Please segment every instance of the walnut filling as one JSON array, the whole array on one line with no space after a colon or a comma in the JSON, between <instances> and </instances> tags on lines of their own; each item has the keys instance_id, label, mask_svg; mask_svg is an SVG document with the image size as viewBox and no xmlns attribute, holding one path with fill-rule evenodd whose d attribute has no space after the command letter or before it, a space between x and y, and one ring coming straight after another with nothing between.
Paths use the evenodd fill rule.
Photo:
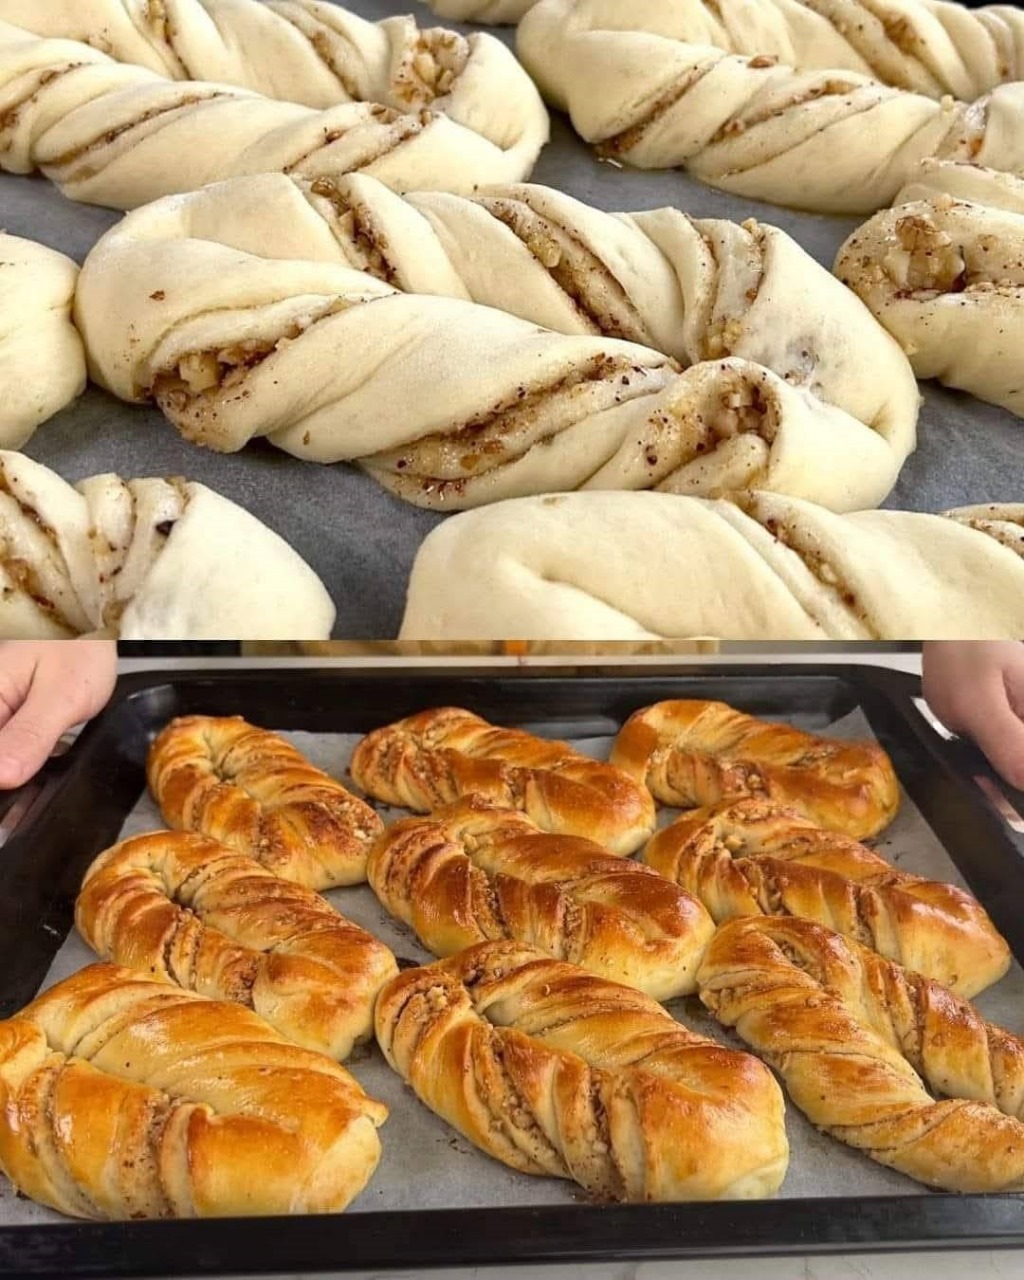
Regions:
<instances>
[{"instance_id":1,"label":"walnut filling","mask_svg":"<svg viewBox=\"0 0 1024 1280\"><path fill-rule=\"evenodd\" d=\"M708 144L713 145L729 138L739 136L751 129L825 97L842 97L855 93L861 86L839 79L825 78L788 96L765 105L761 110L746 116L735 116L724 123Z\"/></svg>"},{"instance_id":2,"label":"walnut filling","mask_svg":"<svg viewBox=\"0 0 1024 1280\"><path fill-rule=\"evenodd\" d=\"M283 170L287 175L301 173L303 167L322 151L355 129L373 122L380 127L371 133L367 130L360 153L346 158L346 171L354 172L365 168L388 155L407 140L423 131L437 116L426 110L416 114L404 114L379 104L373 104L346 127L326 130L314 146L290 162Z\"/></svg>"},{"instance_id":3,"label":"walnut filling","mask_svg":"<svg viewBox=\"0 0 1024 1280\"><path fill-rule=\"evenodd\" d=\"M328 201L334 213L332 230L339 241L349 246L354 252L354 264L357 268L397 288L402 288L398 271L387 256L389 243L385 235L373 225L372 214L365 206L353 206L329 178L317 178L309 188L311 194Z\"/></svg>"},{"instance_id":4,"label":"walnut filling","mask_svg":"<svg viewBox=\"0 0 1024 1280\"><path fill-rule=\"evenodd\" d=\"M952 236L939 228L929 215L914 214L898 218L894 232L897 244L886 253L882 261L883 268L897 288L897 297L919 292L959 293L969 286L969 273L961 247L955 244Z\"/></svg>"},{"instance_id":5,"label":"walnut filling","mask_svg":"<svg viewBox=\"0 0 1024 1280\"><path fill-rule=\"evenodd\" d=\"M723 56L712 58L675 82L654 101L639 120L621 132L599 142L596 148L598 156L604 158L626 155L644 141L646 134L684 98L720 61Z\"/></svg>"},{"instance_id":6,"label":"walnut filling","mask_svg":"<svg viewBox=\"0 0 1024 1280\"><path fill-rule=\"evenodd\" d=\"M756 433L769 442L774 439L778 424L774 405L769 405L760 386L743 381L739 381L719 395L719 403L707 419L709 429L716 442L724 441L745 433Z\"/></svg>"},{"instance_id":7,"label":"walnut filling","mask_svg":"<svg viewBox=\"0 0 1024 1280\"><path fill-rule=\"evenodd\" d=\"M425 106L450 93L469 60L470 48L468 40L454 32L440 28L418 31L415 40L410 43L393 76L391 90L395 99L413 108Z\"/></svg>"}]
</instances>

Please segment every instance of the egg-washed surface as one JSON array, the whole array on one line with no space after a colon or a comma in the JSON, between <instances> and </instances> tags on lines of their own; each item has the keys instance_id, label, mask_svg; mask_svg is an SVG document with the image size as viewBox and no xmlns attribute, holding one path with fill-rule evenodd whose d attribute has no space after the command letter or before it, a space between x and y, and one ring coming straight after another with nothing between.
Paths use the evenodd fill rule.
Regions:
<instances>
[{"instance_id":1,"label":"egg-washed surface","mask_svg":"<svg viewBox=\"0 0 1024 1280\"><path fill-rule=\"evenodd\" d=\"M390 1107L390 1117L379 1133L384 1153L374 1179L347 1212L586 1203L586 1194L570 1183L518 1174L479 1152L423 1106L384 1061L377 1047L359 1049L345 1064L366 1091ZM785 1116L792 1156L779 1198L928 1194L925 1188L817 1132L790 1103ZM897 819L871 846L901 870L966 886L946 852L905 792ZM367 885L329 892L326 896L345 915L374 934L403 962L428 963L434 958L418 944L411 931L390 918ZM1018 1035L1024 1034L1024 969L1015 961L1006 977L973 1002L985 1018ZM285 736L317 765L348 784L346 767L360 736L284 732ZM691 1029L739 1050L744 1044L709 1016L695 997L671 1003L670 1011ZM0 1175L0 1226L37 1222L67 1222L53 1212L17 1197ZM873 737L863 713L856 711L829 725L817 716L792 716L787 722L816 733L848 738ZM74 931L59 949L44 986L52 985L95 959ZM612 738L573 738L571 724L545 725L518 725L543 736L558 736L585 754L607 760ZM142 795L124 824L120 838L161 827L158 809L148 795ZM408 814L404 810L379 809L386 824ZM659 809L660 827L677 818L679 810Z\"/></svg>"},{"instance_id":2,"label":"egg-washed surface","mask_svg":"<svg viewBox=\"0 0 1024 1280\"><path fill-rule=\"evenodd\" d=\"M384 491L368 476L346 466L314 467L283 455L268 444L250 445L239 455L219 455L183 441L156 408L133 408L92 387L83 398L38 431L26 451L71 481L106 471L137 475L187 475L246 507L288 541L325 582L339 607L336 638L373 640L398 634L409 572L419 543L443 516L416 509ZM927 383L917 445L885 507L934 512L979 502L1020 501L1020 423L1009 412ZM862 220L807 215L724 195L679 172L642 172L600 163L560 116L553 117L552 143L545 149L531 178L608 211L676 206L695 216L741 220L752 216L786 231L829 269L840 246ZM106 210L68 202L47 181L3 175L0 181L0 225L13 235L28 235L79 260L120 215ZM405 0L346 0L348 8L371 20L409 12ZM421 26L439 22L424 5L416 13ZM491 28L492 34L511 44L511 28ZM475 28L449 22L463 32Z\"/></svg>"}]
</instances>

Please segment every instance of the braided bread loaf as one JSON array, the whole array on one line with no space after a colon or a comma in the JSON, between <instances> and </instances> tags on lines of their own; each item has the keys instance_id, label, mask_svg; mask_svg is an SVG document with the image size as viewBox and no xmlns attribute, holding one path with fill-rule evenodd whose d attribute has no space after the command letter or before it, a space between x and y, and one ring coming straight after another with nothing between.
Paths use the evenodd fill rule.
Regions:
<instances>
[{"instance_id":1,"label":"braided bread loaf","mask_svg":"<svg viewBox=\"0 0 1024 1280\"><path fill-rule=\"evenodd\" d=\"M751 32L752 58L713 48L715 32L704 16L694 24L681 20L671 4L637 6L632 0L541 0L524 18L518 30L518 53L552 106L567 110L577 131L604 152L643 168L685 167L698 178L728 192L813 211L869 213L889 204L918 162L927 157L968 160L1010 172L1024 172L1024 84L1005 84L973 103L956 103L886 86L841 66L811 69L782 64L768 46L784 44L785 32ZM833 38L822 51L827 63L836 42ZM700 8L686 3L683 14L701 14ZM813 46L821 32L812 31L806 47Z\"/></svg>"},{"instance_id":2,"label":"braided bread loaf","mask_svg":"<svg viewBox=\"0 0 1024 1280\"><path fill-rule=\"evenodd\" d=\"M946 517L898 511L863 512L839 517L803 501L761 493L728 502L646 493L583 493L513 501L454 517L427 535L414 563L400 637L403 641L478 640L514 636L526 641L696 639L766 640L801 639L1015 639L1024 634L1024 504L965 508Z\"/></svg>"},{"instance_id":3,"label":"braided bread loaf","mask_svg":"<svg viewBox=\"0 0 1024 1280\"><path fill-rule=\"evenodd\" d=\"M824 830L795 811L765 799L751 798L694 811L655 834L643 852L643 862L702 900L717 924L744 915L794 916L817 921L969 999L1004 976L1010 964L1011 951L975 897L953 885L930 880L895 869L877 854L849 837Z\"/></svg>"},{"instance_id":4,"label":"braided bread loaf","mask_svg":"<svg viewBox=\"0 0 1024 1280\"><path fill-rule=\"evenodd\" d=\"M277 876L314 890L361 883L366 880L366 861L370 846L383 830L383 822L372 808L306 759L297 749L277 734L250 725L241 717L213 717L194 715L173 719L152 742L147 759L147 783L169 827L200 832L254 859Z\"/></svg>"},{"instance_id":5,"label":"braided bread loaf","mask_svg":"<svg viewBox=\"0 0 1024 1280\"><path fill-rule=\"evenodd\" d=\"M369 733L356 747L350 765L351 775L362 791L387 804L429 813L472 794L501 807L521 811L542 831L588 839L623 857L636 851L655 829L655 804L648 790L620 770L577 752L565 742L542 739L521 730L496 727L471 712L458 708L441 708L424 711Z\"/></svg>"},{"instance_id":6,"label":"braided bread loaf","mask_svg":"<svg viewBox=\"0 0 1024 1280\"><path fill-rule=\"evenodd\" d=\"M1021 375L1021 353L1024 348L1024 180L971 166L946 165L927 167L897 198L897 206L877 214L843 243L834 266L837 276L860 296L902 346L919 378L934 378L1024 416L1024 379Z\"/></svg>"},{"instance_id":7,"label":"braided bread loaf","mask_svg":"<svg viewBox=\"0 0 1024 1280\"><path fill-rule=\"evenodd\" d=\"M854 942L813 923L789 918L747 917L722 926L714 936L698 975L701 1000L722 1023L731 1027L780 1074L793 1101L817 1127L883 1163L935 1188L965 1192L1020 1191L1024 1186L1024 1042L983 1020L974 1008L937 983L904 970Z\"/></svg>"},{"instance_id":8,"label":"braided bread loaf","mask_svg":"<svg viewBox=\"0 0 1024 1280\"><path fill-rule=\"evenodd\" d=\"M203 836L177 832L155 832L123 841L100 855L88 869L76 905L76 925L84 940L102 957L215 999L228 1000L250 1007L289 1040L342 1061L372 1033L372 1010L378 991L399 971L392 953L377 939L339 914L319 894L285 881L247 857Z\"/></svg>"},{"instance_id":9,"label":"braided bread loaf","mask_svg":"<svg viewBox=\"0 0 1024 1280\"><path fill-rule=\"evenodd\" d=\"M86 366L82 342L70 317L79 268L70 259L39 244L0 232L0 387L4 388L0 405L0 449L17 449L27 442L37 428L82 393L86 385Z\"/></svg>"},{"instance_id":10,"label":"braided bread loaf","mask_svg":"<svg viewBox=\"0 0 1024 1280\"><path fill-rule=\"evenodd\" d=\"M21 454L0 451L0 636L54 639L99 632L127 639L287 639L329 636L336 612L322 583L294 550L248 512L201 485L178 478L125 481L114 475L94 476L73 487L52 472Z\"/></svg>"},{"instance_id":11,"label":"braided bread loaf","mask_svg":"<svg viewBox=\"0 0 1024 1280\"><path fill-rule=\"evenodd\" d=\"M330 1212L343 1210L371 1178L381 1154L376 1129L387 1118L387 1108L367 1096L346 1070L323 1055L292 1045L247 1008L212 1001L111 964L88 967L44 994L13 1018L0 1023L0 1168L22 1193L73 1217L110 1219L226 1216Z\"/></svg>"},{"instance_id":12,"label":"braided bread loaf","mask_svg":"<svg viewBox=\"0 0 1024 1280\"><path fill-rule=\"evenodd\" d=\"M661 1201L756 1198L773 1194L786 1172L788 1150L780 1091L771 1074L754 1059L689 1032L651 998L515 943L479 944L450 959L404 972L382 991L375 1014L377 1039L388 1062L412 1087L419 1099L484 1151L523 1173L571 1178L604 1200Z\"/></svg>"},{"instance_id":13,"label":"braided bread loaf","mask_svg":"<svg viewBox=\"0 0 1024 1280\"><path fill-rule=\"evenodd\" d=\"M875 835L892 821L900 802L899 783L887 754L877 742L828 738L802 731L790 725L763 721L720 702L700 700L666 700L635 711L616 736L610 761L649 789L659 802L683 808L698 808L747 796L788 804L819 825L855 838Z\"/></svg>"},{"instance_id":14,"label":"braided bread loaf","mask_svg":"<svg viewBox=\"0 0 1024 1280\"><path fill-rule=\"evenodd\" d=\"M402 199L365 176L309 186L277 175L229 182L137 211L104 237L84 265L76 309L97 380L125 400L153 397L185 436L217 450L235 450L261 435L301 459L356 460L380 482L414 503L449 510L509 496L585 485L709 492L752 485L804 494L843 510L881 502L914 444L919 393L907 360L857 299L780 231L753 223L693 222L676 210L612 216L539 186L498 187L471 199L425 193ZM405 412L381 419L381 401L402 401ZM666 356L700 364L680 376Z\"/></svg>"},{"instance_id":15,"label":"braided bread loaf","mask_svg":"<svg viewBox=\"0 0 1024 1280\"><path fill-rule=\"evenodd\" d=\"M478 942L512 939L664 1001L695 991L695 970L715 926L697 899L636 863L607 853L602 847L585 838L546 834L523 814L471 796L426 818L407 819L391 825L370 851L368 881L388 911L413 929L424 946L438 956L447 956Z\"/></svg>"},{"instance_id":16,"label":"braided bread loaf","mask_svg":"<svg viewBox=\"0 0 1024 1280\"><path fill-rule=\"evenodd\" d=\"M420 33L411 18L396 18L378 28L331 6L306 7L300 0L287 0L297 29L254 0L232 0L216 9L247 23L278 23L291 33L285 41L268 36L252 74L263 80L267 65L282 67L282 79L269 87L290 91L309 76L313 96L341 103L326 110L270 99L224 83L169 79L145 67L120 64L82 42L38 37L0 20L0 168L21 174L41 170L71 199L125 209L235 175L276 171L316 177L365 170L398 189L471 189L483 182L526 178L548 136L548 118L538 94L510 52L490 36L460 37L448 32ZM244 79L248 45L226 46L198 4L188 27L199 44L215 43L217 59ZM377 101L350 101L336 75L328 72L312 41L319 43L328 64L341 44L352 63L352 94L381 90L395 105ZM118 26L90 26L99 41L103 31L123 33L126 19ZM43 23L52 7L32 5ZM71 22L78 3L61 10Z\"/></svg>"}]
</instances>

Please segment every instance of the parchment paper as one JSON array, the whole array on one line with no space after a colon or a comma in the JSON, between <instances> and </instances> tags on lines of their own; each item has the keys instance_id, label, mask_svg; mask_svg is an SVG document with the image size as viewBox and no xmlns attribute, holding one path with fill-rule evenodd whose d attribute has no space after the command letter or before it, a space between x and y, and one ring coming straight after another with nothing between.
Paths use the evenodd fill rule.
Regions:
<instances>
[{"instance_id":1,"label":"parchment paper","mask_svg":"<svg viewBox=\"0 0 1024 1280\"><path fill-rule=\"evenodd\" d=\"M520 1175L477 1150L421 1104L385 1062L377 1047L363 1047L346 1064L369 1094L386 1102L392 1114L381 1131L383 1157L374 1178L348 1212L552 1204L587 1201L586 1193L572 1183ZM787 1102L787 1127L791 1149L789 1169L779 1198L929 1194L922 1186L816 1131L793 1105ZM938 839L904 792L900 814L875 845L884 856L906 871L966 886ZM389 916L367 885L326 894L338 910L375 934L401 959L423 964L433 959L409 930ZM1016 961L1006 977L974 1002L988 1019L1016 1033L1024 1035L1024 972ZM319 735L289 732L283 734L319 766L343 780L358 735ZM0 1226L31 1222L66 1222L60 1215L14 1195L9 1184L0 1176ZM718 1025L693 997L667 1005L673 1015L693 1030L736 1048L745 1048L739 1038ZM44 989L97 959L73 930L59 951L44 984ZM125 822L122 837L163 827L158 809L148 795L142 795ZM859 709L828 727L828 732L843 737L872 737L868 724ZM597 758L607 758L612 738L574 739L575 747ZM790 722L822 733L826 727L818 718L789 717ZM679 811L667 808L659 812L659 826L674 820ZM386 823L407 814L378 805Z\"/></svg>"},{"instance_id":2,"label":"parchment paper","mask_svg":"<svg viewBox=\"0 0 1024 1280\"><path fill-rule=\"evenodd\" d=\"M294 459L266 444L256 444L235 455L219 455L187 444L157 410L125 405L93 387L84 398L39 430L25 451L72 481L107 470L133 476L176 474L204 482L244 506L287 539L323 578L339 609L335 638L382 639L398 634L409 572L419 543L442 517L419 510L385 493L374 481L345 465L323 466ZM937 512L968 503L1021 500L1024 495L1024 424L1007 412L928 383L917 452L907 463L887 507ZM561 116L554 118L551 144L543 153L531 180L559 188L602 209L623 211L675 205L696 216L742 219L751 216L782 227L830 269L839 246L860 221L802 214L718 193L680 172L645 173L598 162ZM0 175L0 228L42 241L81 261L96 239L119 219L118 213L68 202L44 179ZM417 10L419 22L431 25L430 10L409 0L348 0L347 8L372 19ZM497 29L492 33L512 44L512 31Z\"/></svg>"}]
</instances>

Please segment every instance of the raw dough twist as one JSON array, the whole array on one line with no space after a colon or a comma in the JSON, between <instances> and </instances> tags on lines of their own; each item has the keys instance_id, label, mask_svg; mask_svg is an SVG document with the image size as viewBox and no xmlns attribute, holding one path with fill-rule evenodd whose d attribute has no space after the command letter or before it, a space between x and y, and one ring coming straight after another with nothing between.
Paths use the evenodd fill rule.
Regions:
<instances>
[{"instance_id":1,"label":"raw dough twist","mask_svg":"<svg viewBox=\"0 0 1024 1280\"><path fill-rule=\"evenodd\" d=\"M957 387L1024 417L1024 180L974 166L935 163L922 169L898 196L895 208L880 212L849 237L839 251L834 272L859 295L905 350L917 375Z\"/></svg>"},{"instance_id":2,"label":"raw dough twist","mask_svg":"<svg viewBox=\"0 0 1024 1280\"><path fill-rule=\"evenodd\" d=\"M436 955L447 956L481 941L507 939L518 941L605 978L634 987L663 1002L695 991L695 970L715 926L696 898L631 860L615 856L588 839L547 834L522 814L471 796L426 818L409 819L392 824L370 852L367 879L385 908L415 931L419 940Z\"/></svg>"},{"instance_id":3,"label":"raw dough twist","mask_svg":"<svg viewBox=\"0 0 1024 1280\"><path fill-rule=\"evenodd\" d=\"M516 943L484 943L429 966L405 971L383 991L376 1008L376 1032L384 1056L426 1105L491 1156L524 1173L573 1179L602 1199L645 1201L744 1199L771 1195L781 1183L789 1159L780 1090L769 1072L755 1059L692 1033L650 998Z\"/></svg>"},{"instance_id":4,"label":"raw dough twist","mask_svg":"<svg viewBox=\"0 0 1024 1280\"><path fill-rule=\"evenodd\" d=\"M888 205L920 160L933 156L971 161L1009 172L1024 172L1024 83L1004 84L969 104L886 86L851 70L793 68L759 47L751 58L713 47L713 32L705 28L699 40L675 37L671 4L637 6L633 0L542 0L526 15L518 31L518 53L552 105L568 111L578 132L605 154L644 168L686 167L698 178L731 193L814 211L868 213Z\"/></svg>"},{"instance_id":5,"label":"raw dough twist","mask_svg":"<svg viewBox=\"0 0 1024 1280\"><path fill-rule=\"evenodd\" d=\"M580 753L564 742L541 738L522 730L498 727L465 709L445 707L427 710L372 731L355 747L350 766L352 778L363 791L386 804L429 813L472 794L506 808L522 811L539 829L559 835L588 838L620 857L634 853L655 830L655 803L644 785L613 766Z\"/></svg>"},{"instance_id":6,"label":"raw dough twist","mask_svg":"<svg viewBox=\"0 0 1024 1280\"><path fill-rule=\"evenodd\" d=\"M851 838L825 830L793 810L763 799L747 799L689 813L654 836L642 854L647 864L700 899L718 924L737 916L765 914L811 919L869 947L883 956L947 986L957 994L968 999L1004 976L1011 962L1010 950L975 897L958 887L903 872Z\"/></svg>"},{"instance_id":7,"label":"raw dough twist","mask_svg":"<svg viewBox=\"0 0 1024 1280\"><path fill-rule=\"evenodd\" d=\"M249 724L241 717L216 717L194 715L174 718L153 741L147 757L147 783L169 827L200 832L252 858L277 876L315 890L362 883L366 878L366 862L370 846L383 830L383 822L372 808L311 762L281 736Z\"/></svg>"},{"instance_id":8,"label":"raw dough twist","mask_svg":"<svg viewBox=\"0 0 1024 1280\"><path fill-rule=\"evenodd\" d=\"M70 316L79 267L68 258L35 242L0 233L0 389L0 449L18 449L29 440L36 428L74 400L86 387L86 366L83 345Z\"/></svg>"},{"instance_id":9,"label":"raw dough twist","mask_svg":"<svg viewBox=\"0 0 1024 1280\"><path fill-rule=\"evenodd\" d=\"M548 134L548 117L537 92L508 49L489 36L459 37L446 32L419 33L412 19L395 18L382 29L323 5L324 21L365 26L352 55L367 62L352 89L381 90L395 102L346 101L340 83L327 111L264 97L222 82L169 80L153 69L117 62L79 41L41 38L0 20L0 169L22 174L41 169L70 199L128 209L169 193L188 191L230 176L278 171L315 177L365 170L396 189L473 189L477 183L520 180L529 173ZM253 13L261 23L270 20L270 10L253 0L230 4L230 12ZM322 64L309 41L293 34L293 42L312 66ZM275 64L282 51L274 42L267 56ZM450 63L454 78L437 68ZM199 23L211 39L209 19Z\"/></svg>"},{"instance_id":10,"label":"raw dough twist","mask_svg":"<svg viewBox=\"0 0 1024 1280\"><path fill-rule=\"evenodd\" d=\"M248 512L200 484L176 478L125 481L114 475L93 476L72 487L50 470L20 454L0 451L0 636L11 638L60 638L100 632L125 639L294 639L329 636L336 612L322 583L292 548Z\"/></svg>"},{"instance_id":11,"label":"raw dough twist","mask_svg":"<svg viewBox=\"0 0 1024 1280\"><path fill-rule=\"evenodd\" d=\"M387 1119L387 1107L368 1097L344 1068L321 1054L295 1046L246 1008L206 999L112 964L90 966L46 992L13 1018L0 1023L0 1168L25 1195L74 1217L108 1219L233 1216L336 1212L345 1208L371 1178L381 1154L376 1129Z\"/></svg>"},{"instance_id":12,"label":"raw dough twist","mask_svg":"<svg viewBox=\"0 0 1024 1280\"><path fill-rule=\"evenodd\" d=\"M84 264L76 312L98 381L125 400L154 397L185 436L207 446L232 451L261 436L298 457L324 462L353 460L406 500L447 511L521 494L576 488L647 487L706 493L755 485L801 494L846 511L881 502L913 444L919 393L906 358L856 299L780 230L751 223L692 221L675 209L629 216L605 214L543 187L491 188L472 199L421 193L403 200L366 176L309 185L270 175L223 184L136 211L103 238ZM694 366L679 376L668 356ZM382 415L381 405L397 403L403 412Z\"/></svg>"},{"instance_id":13,"label":"raw dough twist","mask_svg":"<svg viewBox=\"0 0 1024 1280\"><path fill-rule=\"evenodd\" d=\"M879 1161L931 1186L959 1192L1020 1191L1024 1186L1024 1041L984 1021L974 1008L937 983L916 975L815 923L787 918L747 917L721 927L712 941L698 976L701 1000L724 1025L731 1027L780 1074L793 1101L817 1127Z\"/></svg>"},{"instance_id":14,"label":"raw dough twist","mask_svg":"<svg viewBox=\"0 0 1024 1280\"><path fill-rule=\"evenodd\" d=\"M899 511L865 512L840 516L796 499L757 493L734 502L656 494L590 493L517 500L452 518L427 536L414 563L400 638L405 641L476 640L515 637L525 640L784 639L1017 639L1024 635L1024 503L963 508L947 517Z\"/></svg>"},{"instance_id":15,"label":"raw dough twist","mask_svg":"<svg viewBox=\"0 0 1024 1280\"><path fill-rule=\"evenodd\" d=\"M614 741L610 761L648 788L660 803L685 808L697 808L746 796L789 804L822 826L856 837L874 836L891 822L900 804L899 784L889 757L877 742L824 737L784 724L760 720L721 702L674 698L637 710L628 718Z\"/></svg>"},{"instance_id":16,"label":"raw dough twist","mask_svg":"<svg viewBox=\"0 0 1024 1280\"><path fill-rule=\"evenodd\" d=\"M289 1040L338 1060L347 1058L355 1045L371 1037L374 1002L382 986L399 972L393 955L379 940L335 911L325 899L311 890L286 882L254 861L204 836L179 832L156 832L124 840L101 854L88 869L76 905L75 922L82 937L102 958L158 977L209 998L233 1001L252 1009Z\"/></svg>"},{"instance_id":17,"label":"raw dough twist","mask_svg":"<svg viewBox=\"0 0 1024 1280\"><path fill-rule=\"evenodd\" d=\"M437 15L451 20L466 21L494 24L515 24L531 9L537 0L428 0L433 10Z\"/></svg>"}]
</instances>

